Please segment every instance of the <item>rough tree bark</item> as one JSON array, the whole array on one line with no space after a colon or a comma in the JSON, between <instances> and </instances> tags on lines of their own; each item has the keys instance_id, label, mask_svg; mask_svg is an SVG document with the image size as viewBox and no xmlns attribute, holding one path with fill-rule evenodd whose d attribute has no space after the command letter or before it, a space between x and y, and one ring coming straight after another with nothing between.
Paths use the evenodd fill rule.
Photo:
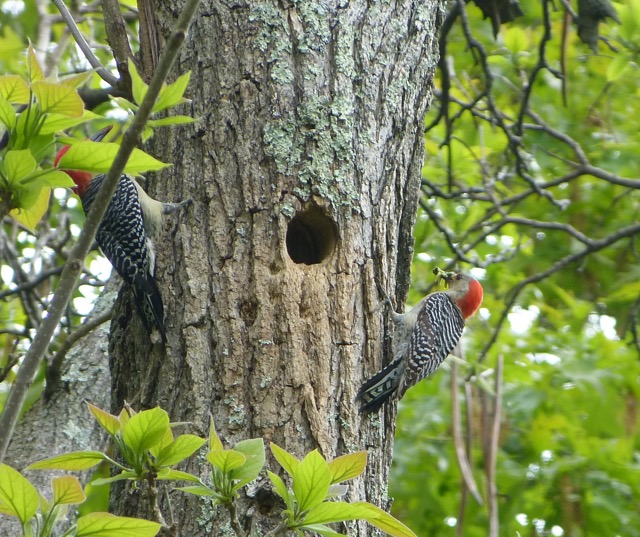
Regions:
<instances>
[{"instance_id":1,"label":"rough tree bark","mask_svg":"<svg viewBox=\"0 0 640 537\"><path fill-rule=\"evenodd\" d=\"M151 152L175 164L169 171L149 182L149 190L160 200L194 199L194 205L171 223L158 250L158 276L166 304L169 343L165 349L151 346L129 300L121 301L111 326L112 408L118 411L125 400L139 409L160 404L175 421L191 421L190 431L206 434L209 413L213 414L219 435L227 445L255 436L274 442L300 457L316 447L327 459L364 448L370 452L367 475L350 487L349 500L365 499L387 508L386 490L393 439L395 408L387 408L381 419L359 416L354 398L363 379L378 370L386 359L384 308L375 310L379 300L376 281L402 302L408 289L413 242L411 233L416 213L423 154L423 119L430 100L437 57L437 33L444 8L439 0L383 2L247 1L204 0L178 60L178 72L193 71L188 94L196 124L156 135ZM170 498L180 535L223 535L228 526L227 512L210 509L210 502L176 493ZM240 523L265 529L277 522L280 508L264 479L250 489L240 505ZM181 7L173 0L154 0L155 28L166 37ZM144 514L134 493L113 495L114 508L121 514ZM349 535L370 535L365 525L353 525ZM199 460L189 470L203 473L207 467Z\"/></svg>"}]
</instances>

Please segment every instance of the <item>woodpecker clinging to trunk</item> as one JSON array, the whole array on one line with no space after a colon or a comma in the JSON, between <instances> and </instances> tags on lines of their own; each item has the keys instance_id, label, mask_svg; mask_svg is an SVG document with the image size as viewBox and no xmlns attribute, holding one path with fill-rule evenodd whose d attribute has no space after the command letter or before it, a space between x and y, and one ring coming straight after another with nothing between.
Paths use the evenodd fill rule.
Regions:
<instances>
[{"instance_id":1,"label":"woodpecker clinging to trunk","mask_svg":"<svg viewBox=\"0 0 640 537\"><path fill-rule=\"evenodd\" d=\"M176 204L159 202L149 197L138 183L127 174L121 176L113 196L96 234L96 241L107 258L125 282L131 286L140 316L147 330L151 334L153 327L157 328L164 343L167 341L164 323L164 314L162 298L155 279L155 255L154 242L161 229L164 215L172 213L189 204L191 200ZM85 214L88 214L97 193L105 178L104 174L96 175L83 171L65 170L75 183L74 192L80 197ZM65 146L58 152L55 162L56 167L64 154L69 150L71 146ZM107 128L96 134L91 140L101 141L111 128Z\"/></svg>"},{"instance_id":2,"label":"woodpecker clinging to trunk","mask_svg":"<svg viewBox=\"0 0 640 537\"><path fill-rule=\"evenodd\" d=\"M393 340L394 361L363 384L355 400L361 401L360 411L365 412L373 412L380 408L384 402L396 392L398 400L402 398L408 389L435 371L458 343L462 334L466 319L472 316L482 303L483 291L481 284L469 275L443 271L436 268L433 273L445 280L449 288L445 291L436 292L428 295L406 314L393 313L396 328Z\"/></svg>"}]
</instances>

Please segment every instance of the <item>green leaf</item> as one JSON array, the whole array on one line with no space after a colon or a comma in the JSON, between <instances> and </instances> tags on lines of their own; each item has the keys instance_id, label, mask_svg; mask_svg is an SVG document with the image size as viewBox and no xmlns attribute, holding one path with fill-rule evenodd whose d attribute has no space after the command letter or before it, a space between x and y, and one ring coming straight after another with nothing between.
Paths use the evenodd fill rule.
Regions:
<instances>
[{"instance_id":1,"label":"green leaf","mask_svg":"<svg viewBox=\"0 0 640 537\"><path fill-rule=\"evenodd\" d=\"M108 484L119 481L128 480L132 480L137 479L137 475L135 471L123 471L119 474L115 476L106 478L99 478L92 481L92 485L97 486Z\"/></svg>"},{"instance_id":2,"label":"green leaf","mask_svg":"<svg viewBox=\"0 0 640 537\"><path fill-rule=\"evenodd\" d=\"M171 469L168 471L163 473L156 478L159 480L181 480L191 482L199 483L200 479L196 476L185 472Z\"/></svg>"},{"instance_id":3,"label":"green leaf","mask_svg":"<svg viewBox=\"0 0 640 537\"><path fill-rule=\"evenodd\" d=\"M206 456L207 460L214 466L224 473L228 473L235 469L240 467L245 463L246 459L245 455L239 452L232 450L217 450L208 452Z\"/></svg>"},{"instance_id":4,"label":"green leaf","mask_svg":"<svg viewBox=\"0 0 640 537\"><path fill-rule=\"evenodd\" d=\"M316 449L305 456L299 464L293 475L293 481L292 488L300 510L305 511L311 509L320 503L325 500L329 488L331 484L331 474L328 463Z\"/></svg>"},{"instance_id":5,"label":"green leaf","mask_svg":"<svg viewBox=\"0 0 640 537\"><path fill-rule=\"evenodd\" d=\"M4 159L4 171L10 185L11 184L15 184L20 182L35 170L37 166L37 164L31 153L28 149L23 150L10 150L6 152Z\"/></svg>"},{"instance_id":6,"label":"green leaf","mask_svg":"<svg viewBox=\"0 0 640 537\"><path fill-rule=\"evenodd\" d=\"M108 513L98 513L89 514L79 518L77 522L75 537L153 537L159 532L161 525L157 523L137 518L121 517L115 516Z\"/></svg>"},{"instance_id":7,"label":"green leaf","mask_svg":"<svg viewBox=\"0 0 640 537\"><path fill-rule=\"evenodd\" d=\"M3 504L4 508L19 519L24 526L35 514L39 505L39 494L33 485L17 471L11 467L5 464L0 464L0 500Z\"/></svg>"},{"instance_id":8,"label":"green leaf","mask_svg":"<svg viewBox=\"0 0 640 537\"><path fill-rule=\"evenodd\" d=\"M166 431L163 437L160 442L151 447L149 451L153 457L157 459L162 450L171 444L174 440L173 433L171 427L171 423L170 426ZM156 464L157 469L162 466L157 464Z\"/></svg>"},{"instance_id":9,"label":"green leaf","mask_svg":"<svg viewBox=\"0 0 640 537\"><path fill-rule=\"evenodd\" d=\"M417 537L415 533L401 522L396 519L392 516L376 506L366 502L356 502L349 505L363 508L369 513L361 518L392 536L395 537Z\"/></svg>"},{"instance_id":10,"label":"green leaf","mask_svg":"<svg viewBox=\"0 0 640 537\"><path fill-rule=\"evenodd\" d=\"M0 121L10 130L14 128L16 124L16 112L12 105L4 98L0 97Z\"/></svg>"},{"instance_id":11,"label":"green leaf","mask_svg":"<svg viewBox=\"0 0 640 537\"><path fill-rule=\"evenodd\" d=\"M362 474L366 468L367 458L367 451L361 451L341 456L336 458L329 463L329 467L331 472L331 484L338 483L352 479Z\"/></svg>"},{"instance_id":12,"label":"green leaf","mask_svg":"<svg viewBox=\"0 0 640 537\"><path fill-rule=\"evenodd\" d=\"M25 81L18 75L4 75L0 77L0 96L11 104L29 104L30 92L29 87Z\"/></svg>"},{"instance_id":13,"label":"green leaf","mask_svg":"<svg viewBox=\"0 0 640 537\"><path fill-rule=\"evenodd\" d=\"M142 411L131 417L128 423L123 427L122 434L122 438L125 444L135 453L139 455L161 441L170 425L169 417L166 411L158 407L151 409Z\"/></svg>"},{"instance_id":14,"label":"green leaf","mask_svg":"<svg viewBox=\"0 0 640 537\"><path fill-rule=\"evenodd\" d=\"M55 169L51 169L37 177L38 184L46 185L51 188L73 188L75 184L68 174Z\"/></svg>"},{"instance_id":15,"label":"green leaf","mask_svg":"<svg viewBox=\"0 0 640 537\"><path fill-rule=\"evenodd\" d=\"M215 424L212 416L210 416L210 420L209 443L209 451L215 451L225 449L221 441L217 435L215 428Z\"/></svg>"},{"instance_id":16,"label":"green leaf","mask_svg":"<svg viewBox=\"0 0 640 537\"><path fill-rule=\"evenodd\" d=\"M147 124L150 127L158 127L176 125L185 124L189 124L195 122L195 119L189 116L180 115L177 115L148 121Z\"/></svg>"},{"instance_id":17,"label":"green leaf","mask_svg":"<svg viewBox=\"0 0 640 537\"><path fill-rule=\"evenodd\" d=\"M39 104L42 113L54 113L70 117L83 117L84 105L82 100L76 90L72 87L50 82L42 81L32 82L31 88L35 97Z\"/></svg>"},{"instance_id":18,"label":"green leaf","mask_svg":"<svg viewBox=\"0 0 640 537\"><path fill-rule=\"evenodd\" d=\"M34 232L36 226L48 208L51 191L49 188L30 188L28 189L20 189L13 198L16 202L14 204L15 209L11 210L9 214L17 221Z\"/></svg>"},{"instance_id":19,"label":"green leaf","mask_svg":"<svg viewBox=\"0 0 640 537\"><path fill-rule=\"evenodd\" d=\"M90 403L87 403L88 409L93 415L96 419L101 427L108 432L111 436L115 436L116 433L120 430L121 426L120 420L115 416L95 406Z\"/></svg>"},{"instance_id":20,"label":"green leaf","mask_svg":"<svg viewBox=\"0 0 640 537\"><path fill-rule=\"evenodd\" d=\"M189 71L180 76L176 81L162 88L153 109L154 112L158 112L181 103L184 102L183 95L189 83L191 72Z\"/></svg>"},{"instance_id":21,"label":"green leaf","mask_svg":"<svg viewBox=\"0 0 640 537\"><path fill-rule=\"evenodd\" d=\"M84 109L82 116L78 117L69 117L65 115L52 113L51 114L47 114L40 130L40 134L47 134L59 132L100 117L92 112Z\"/></svg>"},{"instance_id":22,"label":"green leaf","mask_svg":"<svg viewBox=\"0 0 640 537\"><path fill-rule=\"evenodd\" d=\"M272 472L267 470L267 474L269 478L274 486L275 492L282 498L289 509L294 508L291 504L291 498L286 486L281 478L277 475Z\"/></svg>"},{"instance_id":23,"label":"green leaf","mask_svg":"<svg viewBox=\"0 0 640 537\"><path fill-rule=\"evenodd\" d=\"M61 159L58 166L61 169L71 169L88 171L94 173L107 173L111 167L120 146L114 143L96 142L86 140L73 144ZM162 169L169 165L159 161L139 149L135 149L127 163L124 173L135 174Z\"/></svg>"},{"instance_id":24,"label":"green leaf","mask_svg":"<svg viewBox=\"0 0 640 537\"><path fill-rule=\"evenodd\" d=\"M296 470L299 463L298 459L297 459L286 451L275 444L270 442L270 448L274 456L279 463L285 470L288 474L292 476Z\"/></svg>"},{"instance_id":25,"label":"green leaf","mask_svg":"<svg viewBox=\"0 0 640 537\"><path fill-rule=\"evenodd\" d=\"M347 535L339 533L335 531L328 527L321 524L317 524L309 525L305 524L305 525L299 527L299 529L313 532L328 537L348 537Z\"/></svg>"},{"instance_id":26,"label":"green leaf","mask_svg":"<svg viewBox=\"0 0 640 537\"><path fill-rule=\"evenodd\" d=\"M77 477L73 476L62 476L52 478L53 502L57 504L63 504L76 505L82 503L86 498L81 485Z\"/></svg>"},{"instance_id":27,"label":"green leaf","mask_svg":"<svg viewBox=\"0 0 640 537\"><path fill-rule=\"evenodd\" d=\"M135 63L132 61L128 61L128 66L132 81L132 91L135 102L139 107L144 98L148 89L148 85L143 81L138 72Z\"/></svg>"},{"instance_id":28,"label":"green leaf","mask_svg":"<svg viewBox=\"0 0 640 537\"><path fill-rule=\"evenodd\" d=\"M101 452L95 451L79 451L67 453L42 460L29 465L27 469L55 469L72 471L89 469L95 466L104 460L108 460L106 455Z\"/></svg>"},{"instance_id":29,"label":"green leaf","mask_svg":"<svg viewBox=\"0 0 640 537\"><path fill-rule=\"evenodd\" d=\"M188 434L184 434L179 436L170 444L163 449L159 454L156 460L156 464L159 466L172 466L189 457L199 449L206 441L206 440L197 436Z\"/></svg>"},{"instance_id":30,"label":"green leaf","mask_svg":"<svg viewBox=\"0 0 640 537\"><path fill-rule=\"evenodd\" d=\"M246 461L242 466L232 471L230 477L234 480L240 480L233 488L234 491L238 489L257 478L265 463L265 448L263 439L249 439L237 443L233 449L245 455Z\"/></svg>"},{"instance_id":31,"label":"green leaf","mask_svg":"<svg viewBox=\"0 0 640 537\"><path fill-rule=\"evenodd\" d=\"M30 45L27 50L27 64L28 80L32 83L44 80L45 78L44 72L37 59L34 48Z\"/></svg>"},{"instance_id":32,"label":"green leaf","mask_svg":"<svg viewBox=\"0 0 640 537\"><path fill-rule=\"evenodd\" d=\"M195 485L197 486L176 487L175 491L176 490L181 490L181 491L200 496L209 497L213 497L220 498L221 496L211 489L203 485Z\"/></svg>"},{"instance_id":33,"label":"green leaf","mask_svg":"<svg viewBox=\"0 0 640 537\"><path fill-rule=\"evenodd\" d=\"M310 524L340 522L350 520L366 519L370 514L369 510L356 504L351 504L347 502L342 502L332 501L330 502L324 502L316 506L308 512L304 519L303 523L306 525Z\"/></svg>"}]
</instances>

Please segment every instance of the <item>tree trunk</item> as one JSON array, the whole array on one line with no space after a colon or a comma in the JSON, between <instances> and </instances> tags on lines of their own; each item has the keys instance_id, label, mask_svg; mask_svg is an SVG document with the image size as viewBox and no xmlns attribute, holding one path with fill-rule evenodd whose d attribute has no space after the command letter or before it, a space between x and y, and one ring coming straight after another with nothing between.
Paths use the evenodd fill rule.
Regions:
<instances>
[{"instance_id":1,"label":"tree trunk","mask_svg":"<svg viewBox=\"0 0 640 537\"><path fill-rule=\"evenodd\" d=\"M178 72L192 71L189 93L194 125L157 134L152 152L175 165L150 183L149 190L160 200L174 201L192 197L195 204L171 222L158 248L158 277L165 301L169 343L152 348L130 301L121 302L112 323L111 360L113 379L112 410L119 410L125 400L138 409L159 405L176 421L191 421L190 431L206 435L209 412L213 415L218 433L227 447L242 439L264 437L300 457L317 447L327 459L365 448L370 453L366 476L350 486L348 500L364 499L388 509L386 493L393 441L395 406L372 418L361 416L354 400L361 382L390 360L386 355L384 309L379 307L377 283L403 300L409 285L412 237L423 159L423 119L431 96L443 4L436 0L387 2L231 2L204 0L178 60ZM209 501L176 493L170 498L180 535L221 535L229 520L225 512L211 510ZM265 529L277 523L281 509L264 476L240 503L240 524ZM156 27L167 36L180 10L173 1L155 1ZM120 494L113 499L117 512L131 515L145 512L130 495ZM349 535L370 535L365 525L353 526ZM189 470L206 475L206 464L194 462ZM268 468L279 473L278 464L268 457Z\"/></svg>"}]
</instances>

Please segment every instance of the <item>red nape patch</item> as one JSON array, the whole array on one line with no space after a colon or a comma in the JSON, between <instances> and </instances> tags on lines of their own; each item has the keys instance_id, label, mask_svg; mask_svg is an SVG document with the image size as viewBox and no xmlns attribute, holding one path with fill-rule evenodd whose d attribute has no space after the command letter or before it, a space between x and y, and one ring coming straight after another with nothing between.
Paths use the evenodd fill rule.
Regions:
<instances>
[{"instance_id":1,"label":"red nape patch","mask_svg":"<svg viewBox=\"0 0 640 537\"><path fill-rule=\"evenodd\" d=\"M92 175L88 172L72 170L64 170L72 179L77 186L72 190L82 198L91 180ZM55 158L54 162L54 166L58 166L60 160L72 146L65 146L60 149Z\"/></svg>"},{"instance_id":2,"label":"red nape patch","mask_svg":"<svg viewBox=\"0 0 640 537\"><path fill-rule=\"evenodd\" d=\"M469 283L469 290L465 297L457 302L457 304L460 309L464 319L471 317L481 305L483 297L483 289L480 283L476 279L471 279Z\"/></svg>"}]
</instances>

